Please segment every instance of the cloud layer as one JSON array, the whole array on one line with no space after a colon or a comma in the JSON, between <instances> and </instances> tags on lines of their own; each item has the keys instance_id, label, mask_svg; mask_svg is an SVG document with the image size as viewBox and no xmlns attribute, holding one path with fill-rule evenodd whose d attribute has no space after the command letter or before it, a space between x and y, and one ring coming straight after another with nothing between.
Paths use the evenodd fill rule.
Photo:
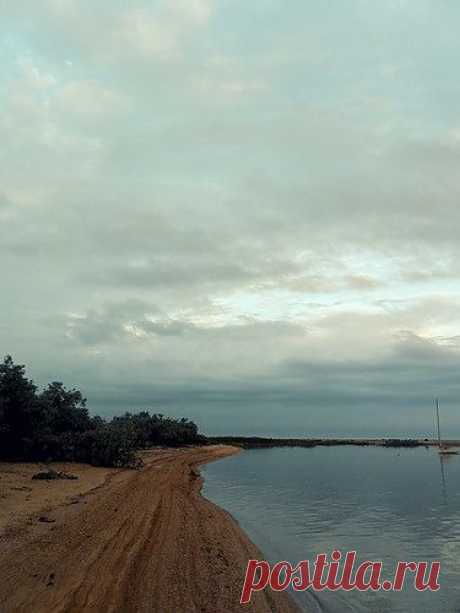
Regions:
<instances>
[{"instance_id":1,"label":"cloud layer","mask_svg":"<svg viewBox=\"0 0 460 613\"><path fill-rule=\"evenodd\" d=\"M454 70L459 43L455 25L460 9L426 0L372 4L363 0L330 7L311 2L267 0L248 7L246 3L203 0L141 2L43 0L0 7L2 57L0 135L5 146L0 150L0 253L2 265L0 340L3 351L28 364L35 380L61 379L84 390L93 408L106 414L147 406L192 415L210 432L321 433L430 433L432 396L443 396L446 426L454 433L459 389L459 275L458 262L460 126L456 112L460 94Z\"/></svg>"}]
</instances>

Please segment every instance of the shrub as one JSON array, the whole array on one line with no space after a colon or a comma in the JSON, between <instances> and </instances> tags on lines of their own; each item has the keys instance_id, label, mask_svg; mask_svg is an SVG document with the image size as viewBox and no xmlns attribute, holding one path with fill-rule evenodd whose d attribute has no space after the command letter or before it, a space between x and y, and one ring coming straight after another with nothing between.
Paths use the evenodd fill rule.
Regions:
<instances>
[{"instance_id":1,"label":"shrub","mask_svg":"<svg viewBox=\"0 0 460 613\"><path fill-rule=\"evenodd\" d=\"M24 365L14 365L11 356L7 356L0 366L0 458L44 461L56 460L88 462L94 465L114 467L134 467L139 465L135 450L155 445L176 446L191 444L203 444L206 439L199 434L196 424L185 418L177 419L142 411L136 414L127 413L108 422L97 416L91 418L86 407L86 400L77 389L68 389L60 382L52 382L38 395L35 384L26 378Z\"/></svg>"},{"instance_id":2,"label":"shrub","mask_svg":"<svg viewBox=\"0 0 460 613\"><path fill-rule=\"evenodd\" d=\"M127 432L120 428L111 424L107 424L95 430L87 431L79 435L75 449L75 459L82 462L86 462L96 466L119 467L137 467L139 463L136 458L136 446L133 439Z\"/></svg>"}]
</instances>

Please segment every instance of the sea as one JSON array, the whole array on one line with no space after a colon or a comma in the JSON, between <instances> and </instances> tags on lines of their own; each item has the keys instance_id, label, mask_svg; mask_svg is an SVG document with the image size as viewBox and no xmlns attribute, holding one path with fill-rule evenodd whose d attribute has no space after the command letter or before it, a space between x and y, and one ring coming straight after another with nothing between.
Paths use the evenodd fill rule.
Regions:
<instances>
[{"instance_id":1,"label":"sea","mask_svg":"<svg viewBox=\"0 0 460 613\"><path fill-rule=\"evenodd\" d=\"M460 613L460 456L440 456L435 448L398 448L334 446L307 448L277 448L249 450L204 466L201 471L205 479L203 493L209 499L229 511L271 563L285 559L294 565L303 559L314 563L317 554L339 552L357 551L357 561L383 561L383 579L391 579L398 561L441 561L440 589L435 592L415 590L410 571L403 591L307 591L293 594L302 608L307 612L356 613Z\"/></svg>"}]
</instances>

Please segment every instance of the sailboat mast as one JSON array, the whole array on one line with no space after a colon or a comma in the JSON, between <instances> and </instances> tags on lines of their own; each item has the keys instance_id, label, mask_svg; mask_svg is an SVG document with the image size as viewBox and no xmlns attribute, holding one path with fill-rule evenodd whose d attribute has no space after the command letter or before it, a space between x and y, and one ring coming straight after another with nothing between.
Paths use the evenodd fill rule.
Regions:
<instances>
[{"instance_id":1,"label":"sailboat mast","mask_svg":"<svg viewBox=\"0 0 460 613\"><path fill-rule=\"evenodd\" d=\"M440 428L439 409L439 401L437 397L435 402L436 404L437 428L438 434L438 443L440 449L441 447L441 439Z\"/></svg>"}]
</instances>

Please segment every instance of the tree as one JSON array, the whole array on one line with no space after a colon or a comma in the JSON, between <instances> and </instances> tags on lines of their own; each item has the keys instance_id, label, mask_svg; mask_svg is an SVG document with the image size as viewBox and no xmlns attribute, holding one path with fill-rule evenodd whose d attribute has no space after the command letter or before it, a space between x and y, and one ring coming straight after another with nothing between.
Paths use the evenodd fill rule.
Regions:
<instances>
[{"instance_id":1,"label":"tree","mask_svg":"<svg viewBox=\"0 0 460 613\"><path fill-rule=\"evenodd\" d=\"M25 442L32 434L40 419L40 412L36 396L36 386L25 375L25 366L14 364L12 357L8 354L0 366L0 454L4 457L18 457L23 455Z\"/></svg>"},{"instance_id":2,"label":"tree","mask_svg":"<svg viewBox=\"0 0 460 613\"><path fill-rule=\"evenodd\" d=\"M108 421L96 416L90 417L86 404L86 400L78 389L67 389L61 382L51 382L39 395L33 382L25 377L25 366L15 364L9 354L0 365L0 458L28 460L51 460L82 461L105 466L134 466L138 464L135 453L137 449L159 445L174 446L203 443L206 439L198 433L197 425L187 419L170 418L160 414L152 414L145 410L136 414L128 413Z\"/></svg>"},{"instance_id":3,"label":"tree","mask_svg":"<svg viewBox=\"0 0 460 613\"><path fill-rule=\"evenodd\" d=\"M50 429L54 433L58 434L66 432L81 432L90 429L90 420L86 403L86 399L82 396L81 392L75 389L67 390L61 382L53 382L39 395L38 399L43 412L43 425Z\"/></svg>"}]
</instances>

